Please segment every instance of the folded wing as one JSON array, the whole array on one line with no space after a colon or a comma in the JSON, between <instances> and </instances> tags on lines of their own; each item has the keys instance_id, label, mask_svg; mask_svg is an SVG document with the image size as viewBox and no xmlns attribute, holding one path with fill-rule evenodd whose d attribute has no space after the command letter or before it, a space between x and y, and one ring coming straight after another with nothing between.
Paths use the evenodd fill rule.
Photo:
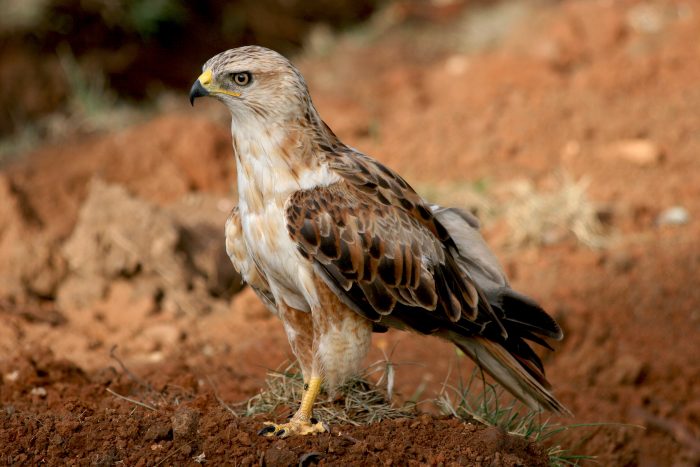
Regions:
<instances>
[{"instance_id":1,"label":"folded wing","mask_svg":"<svg viewBox=\"0 0 700 467\"><path fill-rule=\"evenodd\" d=\"M333 185L295 192L288 201L286 209L287 227L301 254L313 263L315 270L347 306L375 323L375 328L390 327L437 335L455 343L516 396L533 407L541 407L560 412L567 412L549 392L541 360L524 339L548 346L543 337L561 337L561 332L555 322L533 302L511 290L495 259L485 258L468 236L462 238L458 232L465 227L472 228L463 216L460 222L428 205L397 175L365 155L334 161L336 171L344 176L344 180Z\"/></svg>"}]
</instances>

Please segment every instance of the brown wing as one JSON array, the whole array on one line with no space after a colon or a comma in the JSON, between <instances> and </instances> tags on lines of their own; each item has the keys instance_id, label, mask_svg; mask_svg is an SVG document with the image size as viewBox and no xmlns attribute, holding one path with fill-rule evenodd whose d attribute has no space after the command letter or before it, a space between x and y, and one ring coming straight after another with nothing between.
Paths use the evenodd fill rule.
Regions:
<instances>
[{"instance_id":1,"label":"brown wing","mask_svg":"<svg viewBox=\"0 0 700 467\"><path fill-rule=\"evenodd\" d=\"M449 242L450 238L448 232L434 216L429 206L410 186L402 177L377 161L363 154L351 150L347 148L339 148L341 152L345 149L347 153L337 152L338 156L329 160L330 166L352 186L382 204L393 206L407 213L432 233L442 242Z\"/></svg>"},{"instance_id":2,"label":"brown wing","mask_svg":"<svg viewBox=\"0 0 700 467\"><path fill-rule=\"evenodd\" d=\"M474 326L473 333L486 326L498 328L498 332L504 331L487 302L479 299L479 292L471 281L459 268L441 240L437 238L430 227L432 222L439 225L432 217L416 218L412 212L388 202L380 202L373 196L357 189L351 183L341 182L334 185L295 193L288 202L286 210L289 234L298 244L301 253L313 261L316 269L324 279L351 308L375 322L401 328L411 328L424 333L433 333L449 324L468 321Z\"/></svg>"}]
</instances>

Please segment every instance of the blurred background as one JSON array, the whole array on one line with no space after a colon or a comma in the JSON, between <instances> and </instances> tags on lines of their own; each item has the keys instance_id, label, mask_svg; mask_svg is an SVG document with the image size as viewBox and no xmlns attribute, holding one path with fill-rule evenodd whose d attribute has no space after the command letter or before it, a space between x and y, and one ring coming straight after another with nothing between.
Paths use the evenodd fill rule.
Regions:
<instances>
[{"instance_id":1,"label":"blurred background","mask_svg":"<svg viewBox=\"0 0 700 467\"><path fill-rule=\"evenodd\" d=\"M0 135L6 136L70 105L88 107L74 110L90 111L122 101L137 105L153 102L165 90L185 89L192 80L192 71L200 68L205 58L220 50L250 43L265 45L285 53L299 52L313 28L324 27L329 32L351 27L367 19L380 6L378 1L309 2L276 0L252 1L217 1L187 2L179 0L89 1L3 0L1 6L3 13L0 23L0 40L2 44L2 77L7 83L22 82L23 87L4 86L1 98Z\"/></svg>"},{"instance_id":2,"label":"blurred background","mask_svg":"<svg viewBox=\"0 0 700 467\"><path fill-rule=\"evenodd\" d=\"M173 374L188 374L194 365L211 375L232 373L258 379L290 356L282 328L240 283L223 250L223 223L236 201L235 170L230 143L229 116L223 106L200 99L193 110L187 100L188 90L209 56L243 44L262 44L288 55L305 75L319 112L343 141L395 168L428 200L471 209L481 218L484 233L517 288L539 300L562 324L568 337L544 358L556 394L577 416L574 422L618 422L643 426L646 430L606 426L564 435L563 443L599 457L603 465L696 465L700 460L700 287L700 111L700 2L693 0L483 0L235 1L127 0L0 0L0 392L7 404L32 387L18 371L37 354L68 360L91 375L110 364L113 345L132 366L167 368ZM397 369L398 391L432 398L458 358L453 349L436 341L391 333L374 337L373 356L422 363L421 371ZM219 391L227 401L250 396L260 384L243 387L221 375Z\"/></svg>"}]
</instances>

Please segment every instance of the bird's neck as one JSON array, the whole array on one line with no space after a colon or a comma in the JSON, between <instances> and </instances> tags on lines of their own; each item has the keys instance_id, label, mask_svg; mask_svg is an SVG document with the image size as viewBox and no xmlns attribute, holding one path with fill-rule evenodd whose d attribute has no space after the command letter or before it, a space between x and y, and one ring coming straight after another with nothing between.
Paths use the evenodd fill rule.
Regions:
<instances>
[{"instance_id":1,"label":"bird's neck","mask_svg":"<svg viewBox=\"0 0 700 467\"><path fill-rule=\"evenodd\" d=\"M249 211L262 212L271 203L281 207L290 195L296 191L310 189L319 186L326 186L339 181L339 176L330 169L320 149L317 134L303 121L275 123L253 119L232 122L233 145L237 166L239 201L241 212Z\"/></svg>"}]
</instances>

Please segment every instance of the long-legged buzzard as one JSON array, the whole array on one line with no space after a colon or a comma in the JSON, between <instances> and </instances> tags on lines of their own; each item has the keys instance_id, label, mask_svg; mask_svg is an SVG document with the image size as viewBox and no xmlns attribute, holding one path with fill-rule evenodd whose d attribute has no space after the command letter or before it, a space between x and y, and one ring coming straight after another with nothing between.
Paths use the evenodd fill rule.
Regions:
<instances>
[{"instance_id":1,"label":"long-legged buzzard","mask_svg":"<svg viewBox=\"0 0 700 467\"><path fill-rule=\"evenodd\" d=\"M340 384L357 371L370 346L371 332L395 328L441 337L453 342L509 391L531 407L567 413L550 391L540 359L526 341L549 347L544 338L562 339L562 331L555 321L532 300L510 288L503 271L478 232L478 222L466 212L432 205L421 198L401 176L373 159L343 144L322 120L312 102L302 74L284 57L267 48L248 46L225 51L207 61L189 96L192 103L199 96L211 96L226 104L232 115L233 148L237 166L239 203L226 224L226 246L232 262L265 303L281 319L293 351L299 361L306 385L300 408L288 423L266 425L262 434L284 436L324 431L323 424L312 418L312 407L323 380L330 387Z\"/></svg>"}]
</instances>

